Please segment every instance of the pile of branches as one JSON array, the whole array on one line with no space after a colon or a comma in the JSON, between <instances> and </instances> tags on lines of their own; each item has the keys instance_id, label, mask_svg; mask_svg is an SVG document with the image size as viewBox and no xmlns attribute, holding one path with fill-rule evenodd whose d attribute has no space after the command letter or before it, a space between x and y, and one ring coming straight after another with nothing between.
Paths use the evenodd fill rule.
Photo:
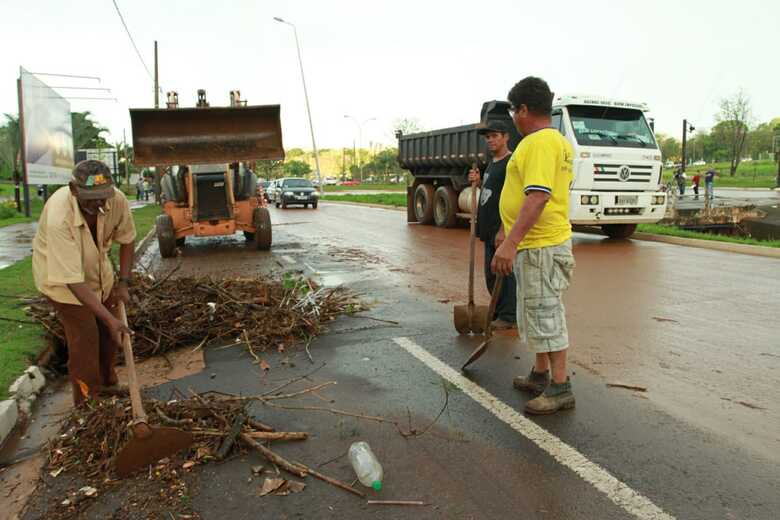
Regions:
<instances>
[{"instance_id":1,"label":"pile of branches","mask_svg":"<svg viewBox=\"0 0 780 520\"><path fill-rule=\"evenodd\" d=\"M330 321L340 314L357 312L363 309L357 297L344 288L320 288L307 279L285 278L281 281L261 278L219 280L209 277L164 278L158 281L146 276L137 278L131 289L131 302L127 309L130 328L135 332L133 348L135 356L142 359L165 353L184 346L207 346L214 343L242 342L253 355L271 349L281 350L299 340L308 340L320 333L324 323ZM28 307L28 312L43 325L51 336L65 343L64 332L51 307L45 300L37 300Z\"/></svg>"},{"instance_id":2,"label":"pile of branches","mask_svg":"<svg viewBox=\"0 0 780 520\"><path fill-rule=\"evenodd\" d=\"M127 484L136 487L157 484L168 496L158 496L168 507L187 493L186 475L211 462L224 460L236 454L250 450L258 452L270 464L264 472L264 466L253 466L252 473L259 476L269 474L260 494L286 494L303 490L304 482L279 478L279 469L302 479L312 476L360 497L365 497L364 493L348 484L327 476L304 464L287 460L270 449L267 444L280 441L302 441L308 439L308 432L280 432L252 417L247 408L251 402L267 402L296 397L336 383L329 382L295 393L244 397L214 393L192 394L188 397L178 393L179 399L168 401L144 399L149 425L173 427L192 433L194 441L190 448L140 470L135 476L121 481L115 477L115 459L129 440L132 411L129 399L116 397L89 403L73 410L63 423L58 436L49 443L47 472L54 479L64 474L88 485L69 493L67 499L58 502L53 518L70 518L82 514L92 504L89 500L111 488Z\"/></svg>"}]
</instances>

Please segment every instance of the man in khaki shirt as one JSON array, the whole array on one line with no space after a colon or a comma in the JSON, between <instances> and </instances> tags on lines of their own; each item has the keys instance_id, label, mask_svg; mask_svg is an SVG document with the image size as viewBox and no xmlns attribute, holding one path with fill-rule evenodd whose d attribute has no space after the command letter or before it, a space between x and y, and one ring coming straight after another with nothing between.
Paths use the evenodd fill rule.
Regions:
<instances>
[{"instance_id":1,"label":"man in khaki shirt","mask_svg":"<svg viewBox=\"0 0 780 520\"><path fill-rule=\"evenodd\" d=\"M68 188L60 188L49 199L42 210L33 244L33 273L37 289L50 300L65 331L69 355L68 369L73 389L74 404L79 405L89 397L97 397L103 389L116 389L118 381L114 368L117 351L121 345L121 335L132 333L120 320L117 305L129 301L128 287L132 270L135 234L134 223L126 196L114 187L109 168L101 161L87 160L76 164ZM108 255L113 242L120 243L120 263L119 282L115 285L115 274Z\"/></svg>"}]
</instances>

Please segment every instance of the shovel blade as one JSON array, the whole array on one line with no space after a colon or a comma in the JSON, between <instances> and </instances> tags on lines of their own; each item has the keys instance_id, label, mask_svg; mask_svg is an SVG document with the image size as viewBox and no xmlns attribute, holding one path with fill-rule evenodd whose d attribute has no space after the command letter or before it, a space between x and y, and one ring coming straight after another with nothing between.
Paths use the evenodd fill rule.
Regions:
<instances>
[{"instance_id":1,"label":"shovel blade","mask_svg":"<svg viewBox=\"0 0 780 520\"><path fill-rule=\"evenodd\" d=\"M135 472L152 464L163 458L169 457L179 451L189 448L193 442L192 434L175 428L159 427L150 427L151 434L143 439L132 435L127 444L118 454L115 461L115 468L118 476L124 478Z\"/></svg>"},{"instance_id":2,"label":"shovel blade","mask_svg":"<svg viewBox=\"0 0 780 520\"><path fill-rule=\"evenodd\" d=\"M467 334L469 333L480 334L484 332L487 319L488 310L487 306L481 305L476 305L472 307L472 311L469 313L469 305L455 305L453 317L455 329L460 334Z\"/></svg>"},{"instance_id":3,"label":"shovel blade","mask_svg":"<svg viewBox=\"0 0 780 520\"><path fill-rule=\"evenodd\" d=\"M467 367L479 358L486 352L492 337L489 337L484 341L474 350L466 361L461 367L461 371L465 370Z\"/></svg>"}]
</instances>

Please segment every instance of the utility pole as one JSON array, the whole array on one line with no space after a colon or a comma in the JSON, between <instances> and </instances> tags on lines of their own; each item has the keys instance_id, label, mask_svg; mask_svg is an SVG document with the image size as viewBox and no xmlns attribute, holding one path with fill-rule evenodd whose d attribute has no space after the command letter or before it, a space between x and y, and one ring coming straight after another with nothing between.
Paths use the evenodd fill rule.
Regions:
<instances>
[{"instance_id":1,"label":"utility pole","mask_svg":"<svg viewBox=\"0 0 780 520\"><path fill-rule=\"evenodd\" d=\"M124 158L125 180L128 192L129 192L130 186L129 160L125 129L123 129L123 136Z\"/></svg>"},{"instance_id":2,"label":"utility pole","mask_svg":"<svg viewBox=\"0 0 780 520\"><path fill-rule=\"evenodd\" d=\"M154 108L159 109L159 79L158 56L158 45L156 39L154 42ZM163 166L155 165L155 172L154 186L155 198L155 203L160 205L161 199L160 195L161 191L161 179Z\"/></svg>"}]
</instances>

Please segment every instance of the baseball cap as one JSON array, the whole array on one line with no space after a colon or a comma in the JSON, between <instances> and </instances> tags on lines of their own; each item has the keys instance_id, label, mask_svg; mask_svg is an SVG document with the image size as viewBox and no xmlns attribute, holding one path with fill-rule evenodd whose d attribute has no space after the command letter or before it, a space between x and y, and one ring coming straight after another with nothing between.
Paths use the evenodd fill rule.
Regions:
<instances>
[{"instance_id":1,"label":"baseball cap","mask_svg":"<svg viewBox=\"0 0 780 520\"><path fill-rule=\"evenodd\" d=\"M506 133L510 133L509 125L505 121L499 120L488 120L487 122L479 125L478 134L483 135L492 132Z\"/></svg>"},{"instance_id":2,"label":"baseball cap","mask_svg":"<svg viewBox=\"0 0 780 520\"><path fill-rule=\"evenodd\" d=\"M108 199L114 197L114 186L110 170L106 164L97 160L85 160L78 163L73 170L72 175L72 181L75 186L77 197L84 200Z\"/></svg>"}]
</instances>

